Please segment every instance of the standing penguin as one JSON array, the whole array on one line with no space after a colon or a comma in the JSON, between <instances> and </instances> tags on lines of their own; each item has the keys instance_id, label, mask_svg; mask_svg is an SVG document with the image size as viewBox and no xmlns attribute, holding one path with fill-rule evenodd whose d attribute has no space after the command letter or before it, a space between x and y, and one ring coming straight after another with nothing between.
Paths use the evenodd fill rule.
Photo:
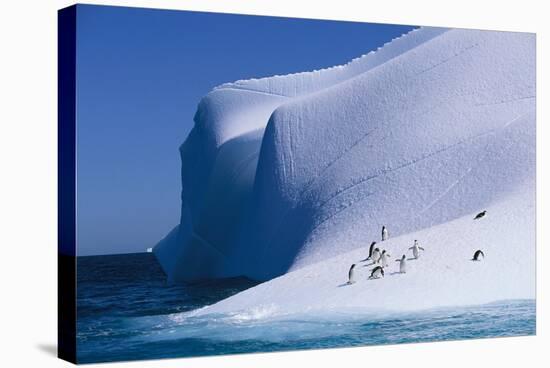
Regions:
<instances>
[{"instance_id":1,"label":"standing penguin","mask_svg":"<svg viewBox=\"0 0 550 368\"><path fill-rule=\"evenodd\" d=\"M473 261L480 261L485 258L483 251L479 250L477 250L474 254L472 260Z\"/></svg>"},{"instance_id":2,"label":"standing penguin","mask_svg":"<svg viewBox=\"0 0 550 368\"><path fill-rule=\"evenodd\" d=\"M369 278L369 279L376 278L376 279L380 277L380 276L384 277L384 271L383 267L379 266L376 266L373 270L372 268L371 274Z\"/></svg>"},{"instance_id":3,"label":"standing penguin","mask_svg":"<svg viewBox=\"0 0 550 368\"><path fill-rule=\"evenodd\" d=\"M349 270L348 275L348 280L347 284L350 285L354 283L355 283L355 279L354 275L355 271L354 271L356 264L352 264Z\"/></svg>"},{"instance_id":4,"label":"standing penguin","mask_svg":"<svg viewBox=\"0 0 550 368\"><path fill-rule=\"evenodd\" d=\"M399 272L402 273L406 273L406 255L404 254L401 259L396 260L396 262L400 262L399 268Z\"/></svg>"},{"instance_id":5,"label":"standing penguin","mask_svg":"<svg viewBox=\"0 0 550 368\"><path fill-rule=\"evenodd\" d=\"M387 250L383 250L380 256L379 262L381 265L381 267L386 267L388 262L388 257L390 257L389 253L388 255L386 251Z\"/></svg>"},{"instance_id":6,"label":"standing penguin","mask_svg":"<svg viewBox=\"0 0 550 368\"><path fill-rule=\"evenodd\" d=\"M485 217L485 216L487 212L486 210L483 211L477 214L474 218L474 220L477 220L482 218Z\"/></svg>"},{"instance_id":7,"label":"standing penguin","mask_svg":"<svg viewBox=\"0 0 550 368\"><path fill-rule=\"evenodd\" d=\"M370 246L369 250L369 254L367 258L367 260L372 258L375 245L376 245L376 241L373 241Z\"/></svg>"},{"instance_id":8,"label":"standing penguin","mask_svg":"<svg viewBox=\"0 0 550 368\"><path fill-rule=\"evenodd\" d=\"M371 260L372 258L373 262L374 263L378 263L379 259L380 261L381 254L379 248L375 248L372 254Z\"/></svg>"},{"instance_id":9,"label":"standing penguin","mask_svg":"<svg viewBox=\"0 0 550 368\"><path fill-rule=\"evenodd\" d=\"M382 241L383 241L387 240L389 236L388 231L384 225L382 228L382 235L381 233Z\"/></svg>"},{"instance_id":10,"label":"standing penguin","mask_svg":"<svg viewBox=\"0 0 550 368\"><path fill-rule=\"evenodd\" d=\"M420 247L417 240L414 240L414 244L413 247L408 248L413 250L413 255L415 259L418 259L420 254L420 250L424 251L424 248Z\"/></svg>"}]
</instances>

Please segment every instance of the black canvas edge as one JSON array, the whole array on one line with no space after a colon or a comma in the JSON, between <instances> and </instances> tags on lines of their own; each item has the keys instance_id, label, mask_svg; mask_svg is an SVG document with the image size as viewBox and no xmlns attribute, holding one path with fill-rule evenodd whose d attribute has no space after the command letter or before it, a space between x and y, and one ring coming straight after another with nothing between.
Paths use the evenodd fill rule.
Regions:
<instances>
[{"instance_id":1,"label":"black canvas edge","mask_svg":"<svg viewBox=\"0 0 550 368\"><path fill-rule=\"evenodd\" d=\"M62 359L76 364L76 13L77 7L74 5L58 11L58 357Z\"/></svg>"}]
</instances>

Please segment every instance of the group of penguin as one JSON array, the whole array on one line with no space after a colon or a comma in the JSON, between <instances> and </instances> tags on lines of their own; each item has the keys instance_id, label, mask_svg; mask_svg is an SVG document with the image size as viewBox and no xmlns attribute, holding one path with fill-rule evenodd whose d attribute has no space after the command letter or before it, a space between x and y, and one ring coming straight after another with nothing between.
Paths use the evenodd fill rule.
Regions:
<instances>
[{"instance_id":1,"label":"group of penguin","mask_svg":"<svg viewBox=\"0 0 550 368\"><path fill-rule=\"evenodd\" d=\"M384 270L388 265L388 259L390 256L385 249L381 251L379 247L375 247L378 242L374 241L370 245L368 257L361 261L362 262L372 260L372 265L375 265L370 274L369 279L377 279L384 276ZM419 245L418 240L414 240L414 245L408 249L412 250L414 259L418 259L420 255L420 251L424 251L425 249ZM399 273L406 273L406 256L404 253L401 258L396 260L399 264ZM352 264L348 273L348 285L355 283L355 270L356 264ZM485 256L482 250L476 250L471 261L481 261ZM387 229L384 225L382 228L381 237L382 241L386 240L390 237ZM473 219L476 220L483 218L487 212L486 210L477 214Z\"/></svg>"}]
</instances>

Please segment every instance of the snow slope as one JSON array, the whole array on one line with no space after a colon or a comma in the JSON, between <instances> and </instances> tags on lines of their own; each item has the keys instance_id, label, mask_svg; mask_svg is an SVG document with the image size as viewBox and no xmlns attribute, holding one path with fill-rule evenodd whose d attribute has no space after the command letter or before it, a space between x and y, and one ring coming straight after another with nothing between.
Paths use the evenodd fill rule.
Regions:
<instances>
[{"instance_id":1,"label":"snow slope","mask_svg":"<svg viewBox=\"0 0 550 368\"><path fill-rule=\"evenodd\" d=\"M534 219L535 213L534 182L527 181L505 199L488 207L488 215L480 220L473 220L474 213L433 227L390 239L379 244L392 256L384 278L368 280L372 262L362 262L368 253L367 246L294 271L259 285L220 302L197 311L192 315L225 314L261 318L305 313L322 312L344 313L348 312L375 313L420 310L439 307L483 304L498 300L535 298L535 236ZM399 263L394 260L405 254L412 259L412 252L408 249L413 243L416 238L425 250L418 259L407 261L407 273L399 274ZM348 268L356 262L356 284L346 285ZM470 260L477 249L482 249L487 257L483 261L475 262Z\"/></svg>"},{"instance_id":2,"label":"snow slope","mask_svg":"<svg viewBox=\"0 0 550 368\"><path fill-rule=\"evenodd\" d=\"M393 236L423 231L428 239L433 233L443 237L442 229L465 216L487 207L515 203L511 197L534 194L535 90L535 38L530 34L452 29L424 28L412 32L346 65L319 71L237 82L220 86L203 98L196 113L194 128L181 148L182 164L182 223L153 249L169 278L174 282L243 275L260 280L268 280L286 273L281 279L290 280L305 267L348 255L378 238L381 226L386 225ZM436 256L456 252L456 240L448 239ZM535 218L531 215L531 224L515 217L510 219L530 230ZM511 260L517 250L510 246L500 250ZM533 241L522 244L526 253L534 251ZM524 272L534 274L533 264L528 263ZM499 263L494 270L504 274L504 265ZM525 291L531 287L521 278Z\"/></svg>"}]
</instances>

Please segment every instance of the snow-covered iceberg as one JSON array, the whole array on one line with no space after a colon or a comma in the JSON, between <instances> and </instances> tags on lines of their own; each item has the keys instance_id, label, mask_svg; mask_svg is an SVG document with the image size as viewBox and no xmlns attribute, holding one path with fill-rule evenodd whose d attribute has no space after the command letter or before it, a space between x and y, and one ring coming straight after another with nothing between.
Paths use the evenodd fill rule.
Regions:
<instances>
[{"instance_id":1,"label":"snow-covered iceberg","mask_svg":"<svg viewBox=\"0 0 550 368\"><path fill-rule=\"evenodd\" d=\"M387 308L407 301L412 308L483 302L506 298L534 298L535 155L535 38L533 34L421 27L345 65L312 72L241 81L218 86L201 100L195 118L195 126L180 149L182 161L182 208L180 224L155 247L154 252L171 282L244 275L257 280L274 279L209 308L214 312L262 305L290 310L311 306L361 306L375 298L383 298L378 306ZM379 240L382 224L387 226L392 238L382 244L394 258L405 252L416 238L427 248L425 257L411 263L411 272L371 282L359 292L360 283L340 288L350 264L365 258L365 250L372 240ZM486 262L469 262L475 248L487 251ZM489 210L487 218L474 222L471 217L484 208ZM359 267L358 274L366 284L367 268Z\"/></svg>"}]
</instances>

